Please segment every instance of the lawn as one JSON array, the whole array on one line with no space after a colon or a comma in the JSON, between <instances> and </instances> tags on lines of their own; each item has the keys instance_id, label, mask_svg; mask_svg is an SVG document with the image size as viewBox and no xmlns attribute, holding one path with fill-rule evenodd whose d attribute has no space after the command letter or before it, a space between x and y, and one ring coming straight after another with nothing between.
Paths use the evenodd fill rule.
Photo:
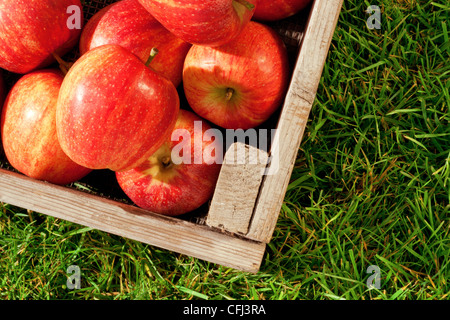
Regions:
<instances>
[{"instance_id":1,"label":"lawn","mask_svg":"<svg viewBox=\"0 0 450 320\"><path fill-rule=\"evenodd\" d=\"M345 0L307 127L272 241L268 246L259 273L253 274L245 273L32 212L6 204L0 204L0 299L253 299L284 300L305 299L450 300L450 110L450 44L449 5L448 1L382 0L377 2ZM379 5L382 12L380 29L368 29L366 22L370 15L365 12L369 5ZM78 266L81 273L81 289L67 288L68 267Z\"/></svg>"}]
</instances>

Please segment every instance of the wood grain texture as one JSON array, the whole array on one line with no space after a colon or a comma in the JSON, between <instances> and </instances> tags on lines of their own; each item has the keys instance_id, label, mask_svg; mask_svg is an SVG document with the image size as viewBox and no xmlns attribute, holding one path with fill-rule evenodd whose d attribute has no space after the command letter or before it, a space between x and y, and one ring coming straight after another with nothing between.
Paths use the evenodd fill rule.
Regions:
<instances>
[{"instance_id":1,"label":"wood grain texture","mask_svg":"<svg viewBox=\"0 0 450 320\"><path fill-rule=\"evenodd\" d=\"M268 160L268 153L260 149L238 142L231 145L228 151L226 152L214 194L211 203L206 222L207 225L223 229L230 232L243 234L247 233L262 179Z\"/></svg>"},{"instance_id":2,"label":"wood grain texture","mask_svg":"<svg viewBox=\"0 0 450 320\"><path fill-rule=\"evenodd\" d=\"M240 238L219 232L208 227L199 225L176 218L158 215L139 208L67 188L32 179L19 174L0 169L0 201L89 227L169 250L237 269L250 272L256 272L259 268L265 249L265 244Z\"/></svg>"},{"instance_id":3,"label":"wood grain texture","mask_svg":"<svg viewBox=\"0 0 450 320\"><path fill-rule=\"evenodd\" d=\"M342 5L343 0L316 0L313 5L290 86L284 104L270 154L272 161L277 167L271 174L265 176L255 208L249 232L246 237L252 239L269 243L274 231L294 165L310 112L322 74L323 69Z\"/></svg>"}]
</instances>

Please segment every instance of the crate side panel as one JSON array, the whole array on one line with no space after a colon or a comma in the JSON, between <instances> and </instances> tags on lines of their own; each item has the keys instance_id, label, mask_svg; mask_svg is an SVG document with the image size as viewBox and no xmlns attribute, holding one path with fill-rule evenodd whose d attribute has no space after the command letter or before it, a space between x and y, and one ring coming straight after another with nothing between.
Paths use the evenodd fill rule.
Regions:
<instances>
[{"instance_id":1,"label":"crate side panel","mask_svg":"<svg viewBox=\"0 0 450 320\"><path fill-rule=\"evenodd\" d=\"M309 20L291 83L280 118L271 152L271 167L264 179L258 199L255 207L250 229L246 236L251 239L266 242L270 242L281 208L307 122L320 80L339 15L343 0L316 0L313 5Z\"/></svg>"},{"instance_id":2,"label":"crate side panel","mask_svg":"<svg viewBox=\"0 0 450 320\"><path fill-rule=\"evenodd\" d=\"M266 244L234 237L214 230L210 228L172 217L155 214L136 207L44 182L34 180L19 174L0 169L0 201L48 215L71 222L135 240L169 250L237 269L250 272L256 272L259 268L265 249Z\"/></svg>"}]
</instances>

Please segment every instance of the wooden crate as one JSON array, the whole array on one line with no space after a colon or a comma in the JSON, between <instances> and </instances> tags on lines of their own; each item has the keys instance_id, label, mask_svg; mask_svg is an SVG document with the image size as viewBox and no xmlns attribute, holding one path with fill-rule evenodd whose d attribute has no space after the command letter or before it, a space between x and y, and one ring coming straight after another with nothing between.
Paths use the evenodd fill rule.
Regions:
<instances>
[{"instance_id":1,"label":"wooden crate","mask_svg":"<svg viewBox=\"0 0 450 320\"><path fill-rule=\"evenodd\" d=\"M277 129L269 153L241 143L234 143L226 154L214 196L201 218L189 219L162 216L98 194L91 194L66 186L59 186L31 179L13 170L0 169L0 201L65 220L176 252L248 272L258 272L267 244L271 240L307 122L342 5L343 0L314 0L307 11L274 25L280 33L284 33L288 47L294 55L292 70L292 79L283 106L272 121ZM232 162L234 150L247 151L244 163ZM110 3L115 1L90 1L89 10L98 10L102 7L97 3ZM276 170L267 175L261 174L265 167ZM257 156L259 161L251 161Z\"/></svg>"}]
</instances>

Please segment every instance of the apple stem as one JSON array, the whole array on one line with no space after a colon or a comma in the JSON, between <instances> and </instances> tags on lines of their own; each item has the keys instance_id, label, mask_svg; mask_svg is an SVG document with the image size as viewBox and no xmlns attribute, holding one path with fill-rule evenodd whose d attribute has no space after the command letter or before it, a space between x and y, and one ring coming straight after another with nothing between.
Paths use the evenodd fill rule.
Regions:
<instances>
[{"instance_id":1,"label":"apple stem","mask_svg":"<svg viewBox=\"0 0 450 320\"><path fill-rule=\"evenodd\" d=\"M253 10L255 7L255 5L246 0L233 0L241 4L247 8L249 10Z\"/></svg>"},{"instance_id":2,"label":"apple stem","mask_svg":"<svg viewBox=\"0 0 450 320\"><path fill-rule=\"evenodd\" d=\"M233 91L235 90L231 88L227 88L225 96L225 99L228 101L230 101L235 91Z\"/></svg>"},{"instance_id":3,"label":"apple stem","mask_svg":"<svg viewBox=\"0 0 450 320\"><path fill-rule=\"evenodd\" d=\"M149 67L151 63L156 56L159 52L157 48L153 47L150 53L150 55L146 63L144 64L148 67Z\"/></svg>"},{"instance_id":4,"label":"apple stem","mask_svg":"<svg viewBox=\"0 0 450 320\"><path fill-rule=\"evenodd\" d=\"M162 163L164 168L166 168L170 167L172 163L171 160L170 156L166 156L162 158L161 161Z\"/></svg>"},{"instance_id":5,"label":"apple stem","mask_svg":"<svg viewBox=\"0 0 450 320\"><path fill-rule=\"evenodd\" d=\"M66 75L71 67L72 67L73 63L70 63L65 61L57 54L53 52L52 54L55 59L59 64L59 67L62 72Z\"/></svg>"}]
</instances>

